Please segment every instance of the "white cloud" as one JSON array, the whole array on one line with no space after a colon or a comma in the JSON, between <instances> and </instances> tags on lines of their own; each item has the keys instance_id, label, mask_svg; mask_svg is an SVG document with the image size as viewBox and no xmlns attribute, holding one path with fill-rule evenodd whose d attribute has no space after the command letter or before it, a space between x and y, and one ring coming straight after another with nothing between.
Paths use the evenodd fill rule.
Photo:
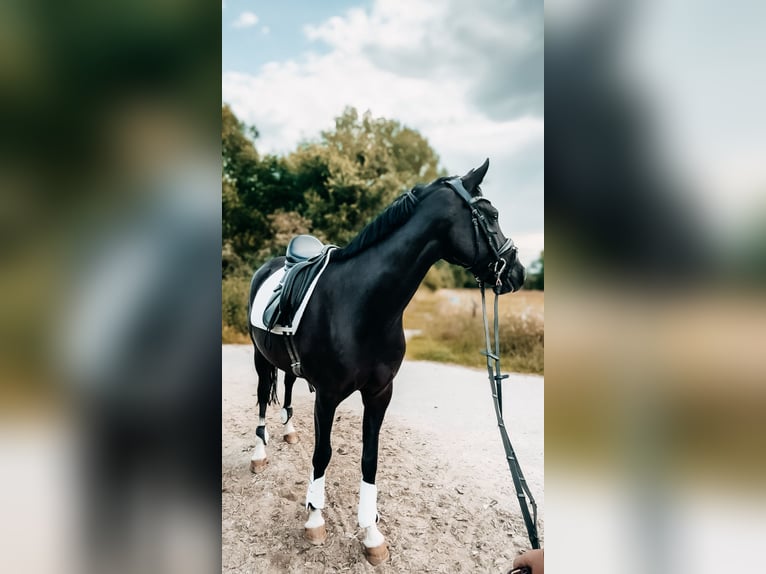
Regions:
<instances>
[{"instance_id":1,"label":"white cloud","mask_svg":"<svg viewBox=\"0 0 766 574\"><path fill-rule=\"evenodd\" d=\"M246 28L254 26L258 23L259 19L257 15L248 11L240 13L239 17L231 24L235 28Z\"/></svg>"},{"instance_id":2,"label":"white cloud","mask_svg":"<svg viewBox=\"0 0 766 574\"><path fill-rule=\"evenodd\" d=\"M257 147L264 152L286 153L293 150L299 141L318 137L320 131L331 128L335 119L347 104L382 117L393 118L421 132L439 154L443 165L453 173L464 173L490 156L491 166L483 189L500 211L504 231L515 238L525 263L534 259L542 248L543 212L543 118L532 111L496 117L488 113L475 95L495 63L501 76L503 54L497 54L498 60L481 59L469 39L462 51L456 38L445 33L441 23L460 16L448 3L425 0L376 0L372 10L355 9L304 30L308 38L330 46L327 54L307 53L297 59L266 64L256 76L230 71L223 74L222 85L223 96L242 120L257 126L260 134ZM503 23L486 16L478 24L483 25L482 34L497 35ZM524 43L519 33L514 42Z\"/></svg>"}]
</instances>

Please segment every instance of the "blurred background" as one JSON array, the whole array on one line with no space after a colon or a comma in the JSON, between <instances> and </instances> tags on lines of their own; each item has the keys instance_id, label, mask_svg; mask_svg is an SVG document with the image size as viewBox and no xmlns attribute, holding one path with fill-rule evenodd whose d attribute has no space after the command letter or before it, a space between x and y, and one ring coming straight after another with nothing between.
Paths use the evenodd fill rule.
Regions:
<instances>
[{"instance_id":1,"label":"blurred background","mask_svg":"<svg viewBox=\"0 0 766 574\"><path fill-rule=\"evenodd\" d=\"M0 572L108 572L215 571L219 568L220 497L218 463L220 405L220 146L218 138L220 95L220 40L217 5L186 1L84 2L4 2L0 8L0 194L0 252L0 373L2 377L0 428L0 535L3 539Z\"/></svg>"},{"instance_id":2,"label":"blurred background","mask_svg":"<svg viewBox=\"0 0 766 574\"><path fill-rule=\"evenodd\" d=\"M546 226L548 230L548 319L546 327L546 484L547 508L546 555L550 571L625 572L676 572L763 571L765 562L758 542L765 537L766 367L763 350L766 333L766 304L764 297L766 185L763 53L765 6L755 2L704 3L675 0L662 2L552 1L546 3Z\"/></svg>"}]
</instances>

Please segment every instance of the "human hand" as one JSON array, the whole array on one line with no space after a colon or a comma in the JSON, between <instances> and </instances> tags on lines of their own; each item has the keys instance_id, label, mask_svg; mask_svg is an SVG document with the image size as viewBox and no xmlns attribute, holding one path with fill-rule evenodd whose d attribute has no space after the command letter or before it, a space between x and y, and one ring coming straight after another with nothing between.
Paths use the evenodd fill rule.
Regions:
<instances>
[{"instance_id":1,"label":"human hand","mask_svg":"<svg viewBox=\"0 0 766 574\"><path fill-rule=\"evenodd\" d=\"M540 549L526 551L515 559L513 565L513 570L508 574L522 573L526 571L532 574L544 574L544 551Z\"/></svg>"}]
</instances>

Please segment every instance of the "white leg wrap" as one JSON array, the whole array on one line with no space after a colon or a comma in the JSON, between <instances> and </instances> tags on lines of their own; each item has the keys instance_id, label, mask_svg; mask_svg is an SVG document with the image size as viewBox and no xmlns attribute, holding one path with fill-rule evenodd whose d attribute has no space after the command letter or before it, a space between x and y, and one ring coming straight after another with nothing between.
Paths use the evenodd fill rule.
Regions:
<instances>
[{"instance_id":1,"label":"white leg wrap","mask_svg":"<svg viewBox=\"0 0 766 574\"><path fill-rule=\"evenodd\" d=\"M374 524L366 528L366 533L365 537L363 541L364 546L368 548L374 548L379 546L384 543L385 539L383 535L380 532L375 524Z\"/></svg>"},{"instance_id":2,"label":"white leg wrap","mask_svg":"<svg viewBox=\"0 0 766 574\"><path fill-rule=\"evenodd\" d=\"M312 473L307 491L306 500L306 508L308 508L310 503L315 509L323 510L325 503L325 476L317 479L313 479L313 470Z\"/></svg>"},{"instance_id":3,"label":"white leg wrap","mask_svg":"<svg viewBox=\"0 0 766 574\"><path fill-rule=\"evenodd\" d=\"M360 493L358 511L358 522L360 527L365 528L375 525L377 512L376 506L377 504L377 489L375 485L367 483L362 480L360 484Z\"/></svg>"},{"instance_id":4,"label":"white leg wrap","mask_svg":"<svg viewBox=\"0 0 766 574\"><path fill-rule=\"evenodd\" d=\"M255 448L251 460L262 460L266 458L265 444L261 438L257 436L255 438ZM266 430L266 437L268 441L268 433Z\"/></svg>"},{"instance_id":5,"label":"white leg wrap","mask_svg":"<svg viewBox=\"0 0 766 574\"><path fill-rule=\"evenodd\" d=\"M285 435L296 432L292 423L292 419L285 424L283 426L283 435Z\"/></svg>"},{"instance_id":6,"label":"white leg wrap","mask_svg":"<svg viewBox=\"0 0 766 574\"><path fill-rule=\"evenodd\" d=\"M280 411L280 418L283 425L288 422L288 413L286 408L282 408Z\"/></svg>"},{"instance_id":7,"label":"white leg wrap","mask_svg":"<svg viewBox=\"0 0 766 574\"><path fill-rule=\"evenodd\" d=\"M316 528L323 525L325 522L322 516L321 510L317 509L309 510L309 516L307 521L304 526L306 528Z\"/></svg>"}]
</instances>

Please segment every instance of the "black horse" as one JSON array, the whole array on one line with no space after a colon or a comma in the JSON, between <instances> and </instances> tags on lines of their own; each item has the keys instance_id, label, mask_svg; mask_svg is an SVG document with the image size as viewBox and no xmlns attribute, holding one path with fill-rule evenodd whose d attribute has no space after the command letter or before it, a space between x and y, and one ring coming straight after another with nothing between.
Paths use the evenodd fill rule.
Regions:
<instances>
[{"instance_id":1,"label":"black horse","mask_svg":"<svg viewBox=\"0 0 766 574\"><path fill-rule=\"evenodd\" d=\"M337 406L355 391L360 391L364 407L363 422L362 475L358 513L359 526L367 530L363 542L368 560L375 565L389 556L384 538L376 526L376 476L380 428L393 391L393 384L406 350L401 316L430 267L440 259L462 266L503 294L521 288L525 270L518 260L516 247L500 230L497 211L481 194L480 186L489 166L489 160L460 178L440 178L426 186L418 186L396 199L346 247L331 252L329 263L318 283L293 340L294 349L288 349L284 336L251 326L250 332L255 348L255 365L258 376L259 424L251 470L260 472L266 463L265 446L269 438L265 428L266 407L276 386L276 368L285 371L285 397L281 420L286 426L285 439L293 443L297 438L290 422L292 386L296 378L291 369L291 354L300 356L301 375L317 390L314 409L315 443L310 480L306 500L309 516L304 529L308 541L319 545L327 538L323 517L325 472L331 457L331 430ZM257 289L271 274L284 266L284 256L265 263L253 276L250 293L251 306Z\"/></svg>"}]
</instances>

